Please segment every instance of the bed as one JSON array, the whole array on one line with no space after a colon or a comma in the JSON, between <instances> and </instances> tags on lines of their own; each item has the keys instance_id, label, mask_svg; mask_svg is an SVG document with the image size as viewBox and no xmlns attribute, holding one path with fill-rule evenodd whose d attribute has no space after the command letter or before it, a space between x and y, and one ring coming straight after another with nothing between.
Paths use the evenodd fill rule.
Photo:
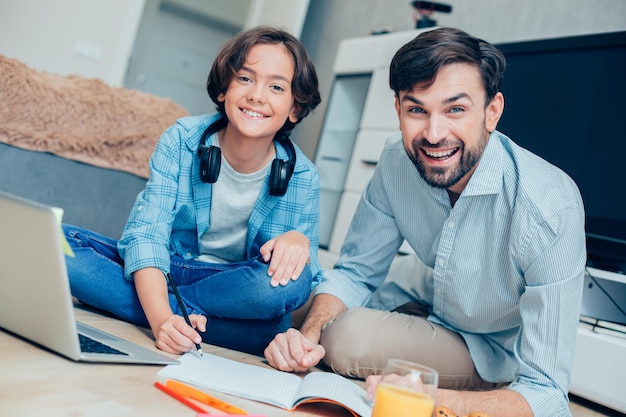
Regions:
<instances>
[{"instance_id":1,"label":"bed","mask_svg":"<svg viewBox=\"0 0 626 417\"><path fill-rule=\"evenodd\" d=\"M111 87L99 80L73 76L63 76L35 70L20 61L0 55L0 185L0 190L46 204L64 208L64 222L88 228L115 238L119 238L137 193L143 188L149 175L148 160L162 132L178 118L187 115L187 111L170 100L129 89Z\"/></svg>"}]
</instances>

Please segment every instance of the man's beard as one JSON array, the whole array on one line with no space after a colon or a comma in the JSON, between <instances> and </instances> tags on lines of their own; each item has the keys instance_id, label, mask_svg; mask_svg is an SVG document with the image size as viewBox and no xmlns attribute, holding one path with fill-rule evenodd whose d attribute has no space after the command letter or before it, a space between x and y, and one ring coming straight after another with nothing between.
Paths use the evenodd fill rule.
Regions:
<instances>
[{"instance_id":1,"label":"man's beard","mask_svg":"<svg viewBox=\"0 0 626 417\"><path fill-rule=\"evenodd\" d=\"M415 139L412 143L412 149L408 149L405 144L405 150L408 156L422 177L430 186L444 188L450 188L456 184L470 171L476 166L483 154L487 143L488 133L483 127L481 134L481 141L473 148L466 148L464 143L458 139L450 140L446 139L434 145L430 144L426 139ZM444 167L426 167L420 158L420 148L423 148L434 151L439 148L449 148L451 147L459 147L456 152L460 152L461 156L459 161L455 166L443 168ZM427 157L422 154L421 157Z\"/></svg>"}]
</instances>

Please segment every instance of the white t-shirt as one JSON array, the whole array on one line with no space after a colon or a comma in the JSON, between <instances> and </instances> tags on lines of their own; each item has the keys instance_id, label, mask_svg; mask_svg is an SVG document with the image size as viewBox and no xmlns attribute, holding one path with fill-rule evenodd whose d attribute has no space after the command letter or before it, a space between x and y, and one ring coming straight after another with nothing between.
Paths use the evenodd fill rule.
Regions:
<instances>
[{"instance_id":1,"label":"white t-shirt","mask_svg":"<svg viewBox=\"0 0 626 417\"><path fill-rule=\"evenodd\" d=\"M209 230L201 236L200 244L201 256L197 259L204 262L223 263L239 262L246 259L246 246L248 230L248 221L253 209L270 166L271 162L260 170L250 174L241 174L235 171L222 155L220 173L218 179L213 185Z\"/></svg>"}]
</instances>

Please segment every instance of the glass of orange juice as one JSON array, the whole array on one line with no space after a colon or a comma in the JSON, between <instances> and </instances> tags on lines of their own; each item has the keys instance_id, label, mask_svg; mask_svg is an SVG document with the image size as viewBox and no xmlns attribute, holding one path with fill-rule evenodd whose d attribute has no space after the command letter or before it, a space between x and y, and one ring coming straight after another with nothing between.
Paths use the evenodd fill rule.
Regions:
<instances>
[{"instance_id":1,"label":"glass of orange juice","mask_svg":"<svg viewBox=\"0 0 626 417\"><path fill-rule=\"evenodd\" d=\"M434 369L408 361L396 359L389 359L386 364L380 383L376 389L372 413L372 417L391 417L395 416L410 417L432 417L436 391L438 383L438 373Z\"/></svg>"}]
</instances>

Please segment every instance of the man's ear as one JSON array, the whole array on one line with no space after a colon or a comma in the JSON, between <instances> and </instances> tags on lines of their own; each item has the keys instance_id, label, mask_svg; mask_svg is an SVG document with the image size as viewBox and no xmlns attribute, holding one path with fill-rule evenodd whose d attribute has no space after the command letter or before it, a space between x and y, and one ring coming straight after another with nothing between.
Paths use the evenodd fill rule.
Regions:
<instances>
[{"instance_id":1,"label":"man's ear","mask_svg":"<svg viewBox=\"0 0 626 417\"><path fill-rule=\"evenodd\" d=\"M503 113L504 107L504 97L502 93L498 91L486 108L486 113L485 122L487 131L490 133L496 130L497 125Z\"/></svg>"},{"instance_id":2,"label":"man's ear","mask_svg":"<svg viewBox=\"0 0 626 417\"><path fill-rule=\"evenodd\" d=\"M399 125L401 122L401 111L400 100L397 94L394 94L394 106L397 114Z\"/></svg>"}]
</instances>

